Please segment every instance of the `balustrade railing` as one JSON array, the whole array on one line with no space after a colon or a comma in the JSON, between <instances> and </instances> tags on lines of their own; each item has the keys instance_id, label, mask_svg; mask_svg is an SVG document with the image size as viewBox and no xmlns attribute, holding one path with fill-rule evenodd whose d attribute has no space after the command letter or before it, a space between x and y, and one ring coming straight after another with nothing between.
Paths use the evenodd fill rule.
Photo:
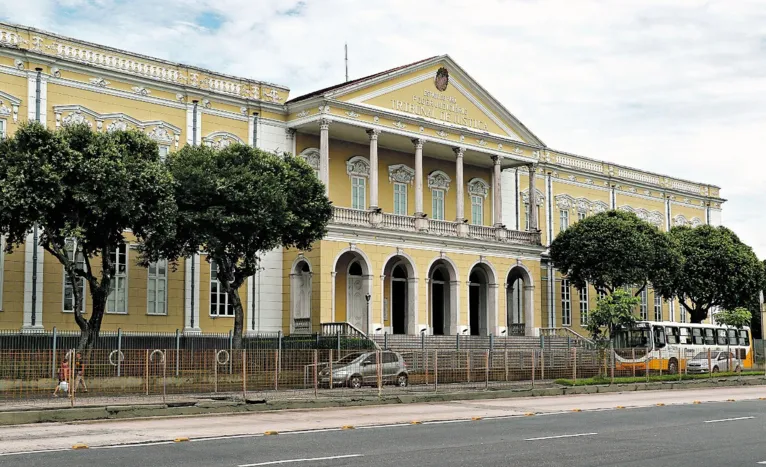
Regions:
<instances>
[{"instance_id":1,"label":"balustrade railing","mask_svg":"<svg viewBox=\"0 0 766 467\"><path fill-rule=\"evenodd\" d=\"M370 217L371 213L370 211L339 207L334 207L334 220L336 223L369 227L371 224Z\"/></svg>"},{"instance_id":2,"label":"balustrade railing","mask_svg":"<svg viewBox=\"0 0 766 467\"><path fill-rule=\"evenodd\" d=\"M457 223L453 222L431 219L429 219L429 232L436 235L447 236L457 236Z\"/></svg>"},{"instance_id":3,"label":"balustrade railing","mask_svg":"<svg viewBox=\"0 0 766 467\"><path fill-rule=\"evenodd\" d=\"M415 231L415 217L409 216L390 214L383 214L381 226L382 228L396 230Z\"/></svg>"},{"instance_id":4,"label":"balustrade railing","mask_svg":"<svg viewBox=\"0 0 766 467\"><path fill-rule=\"evenodd\" d=\"M469 225L468 233L469 237L474 238L488 240L495 240L497 237L497 228L488 226L478 225Z\"/></svg>"}]
</instances>

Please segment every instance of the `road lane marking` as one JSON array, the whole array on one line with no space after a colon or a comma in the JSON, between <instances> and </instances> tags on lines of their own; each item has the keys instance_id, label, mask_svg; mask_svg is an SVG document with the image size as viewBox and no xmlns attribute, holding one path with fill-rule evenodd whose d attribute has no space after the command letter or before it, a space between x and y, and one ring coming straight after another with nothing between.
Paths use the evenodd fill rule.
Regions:
<instances>
[{"instance_id":1,"label":"road lane marking","mask_svg":"<svg viewBox=\"0 0 766 467\"><path fill-rule=\"evenodd\" d=\"M237 467L254 467L261 466L282 464L304 462L308 462L330 460L342 459L360 457L364 455L358 454L353 454L349 455L344 455L323 457L313 458L306 458L285 460L271 461L260 463L246 464L240 465Z\"/></svg>"},{"instance_id":2,"label":"road lane marking","mask_svg":"<svg viewBox=\"0 0 766 467\"><path fill-rule=\"evenodd\" d=\"M734 421L752 419L756 418L752 416L747 416L745 417L741 417L724 419L712 420L704 421L704 423L714 423L721 422Z\"/></svg>"},{"instance_id":3,"label":"road lane marking","mask_svg":"<svg viewBox=\"0 0 766 467\"><path fill-rule=\"evenodd\" d=\"M525 441L533 441L553 439L567 438L588 436L597 435L597 433L581 433L579 434L575 434L563 435L544 437L533 438L525 439Z\"/></svg>"},{"instance_id":4,"label":"road lane marking","mask_svg":"<svg viewBox=\"0 0 766 467\"><path fill-rule=\"evenodd\" d=\"M150 442L132 443L111 445L97 446L92 447L91 449L108 449L131 448L135 448L147 446L166 445L175 443L172 441L158 441L156 442Z\"/></svg>"},{"instance_id":5,"label":"road lane marking","mask_svg":"<svg viewBox=\"0 0 766 467\"><path fill-rule=\"evenodd\" d=\"M32 450L28 451L10 452L4 453L0 453L0 457L9 456L13 456L31 454L35 454L55 452L68 451L71 449L69 448L56 448L54 449Z\"/></svg>"}]
</instances>

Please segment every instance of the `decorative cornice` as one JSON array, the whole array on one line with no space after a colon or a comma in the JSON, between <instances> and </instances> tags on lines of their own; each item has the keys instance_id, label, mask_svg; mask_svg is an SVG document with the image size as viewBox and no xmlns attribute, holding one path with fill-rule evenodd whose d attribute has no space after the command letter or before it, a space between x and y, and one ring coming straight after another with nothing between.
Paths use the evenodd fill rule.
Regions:
<instances>
[{"instance_id":1,"label":"decorative cornice","mask_svg":"<svg viewBox=\"0 0 766 467\"><path fill-rule=\"evenodd\" d=\"M428 188L432 190L435 189L443 189L448 192L450 186L451 180L449 176L444 172L440 170L434 170L428 175L427 184Z\"/></svg>"},{"instance_id":2,"label":"decorative cornice","mask_svg":"<svg viewBox=\"0 0 766 467\"><path fill-rule=\"evenodd\" d=\"M479 178L472 178L467 184L467 190L470 195L481 196L487 199L490 189L489 184L485 181Z\"/></svg>"},{"instance_id":3,"label":"decorative cornice","mask_svg":"<svg viewBox=\"0 0 766 467\"><path fill-rule=\"evenodd\" d=\"M214 132L203 138L203 144L211 147L215 149L222 149L236 143L239 144L244 144L244 141L235 134L223 131Z\"/></svg>"},{"instance_id":4,"label":"decorative cornice","mask_svg":"<svg viewBox=\"0 0 766 467\"><path fill-rule=\"evenodd\" d=\"M369 177L370 173L370 163L368 159L362 156L352 156L346 163L346 170L348 175L351 176Z\"/></svg>"},{"instance_id":5,"label":"decorative cornice","mask_svg":"<svg viewBox=\"0 0 766 467\"><path fill-rule=\"evenodd\" d=\"M389 178L389 182L396 182L410 184L414 181L415 175L415 170L409 167L404 164L397 164L388 166Z\"/></svg>"}]
</instances>

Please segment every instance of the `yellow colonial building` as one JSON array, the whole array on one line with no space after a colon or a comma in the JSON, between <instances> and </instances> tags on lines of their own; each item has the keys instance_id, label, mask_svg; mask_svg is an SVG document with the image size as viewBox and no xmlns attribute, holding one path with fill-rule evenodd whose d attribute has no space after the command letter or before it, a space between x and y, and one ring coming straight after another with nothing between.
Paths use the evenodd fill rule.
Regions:
<instances>
[{"instance_id":1,"label":"yellow colonial building","mask_svg":"<svg viewBox=\"0 0 766 467\"><path fill-rule=\"evenodd\" d=\"M225 145L243 143L304 158L324 184L336 210L327 236L309 251L283 250L264 252L260 271L241 288L248 332L313 333L326 323L348 323L368 334L537 335L546 328L569 328L578 333L596 299L594 290L577 291L556 273L546 258L547 245L561 230L590 215L611 209L631 211L664 231L675 225L720 224L721 203L719 188L583 157L549 148L448 56L434 57L291 99L286 86L230 76L63 37L29 28L0 23L0 138L13 133L21 121L38 119L50 129L84 121L96 131L136 128L156 139L164 156L185 144ZM224 332L232 328L232 311L215 278L215 268L203 254L181 261L175 272L162 262L145 269L136 265L136 250L131 245L115 254L118 274L102 330ZM34 233L25 244L0 259L0 329L27 331L75 329L70 288L59 262L35 245ZM641 318L683 320L679 305L656 299L650 289L642 297Z\"/></svg>"}]
</instances>

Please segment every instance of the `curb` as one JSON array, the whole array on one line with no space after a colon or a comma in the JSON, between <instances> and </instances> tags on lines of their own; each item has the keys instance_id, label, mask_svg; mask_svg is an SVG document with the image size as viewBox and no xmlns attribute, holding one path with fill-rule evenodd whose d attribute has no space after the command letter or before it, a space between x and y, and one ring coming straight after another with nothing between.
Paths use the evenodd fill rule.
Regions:
<instances>
[{"instance_id":1,"label":"curb","mask_svg":"<svg viewBox=\"0 0 766 467\"><path fill-rule=\"evenodd\" d=\"M310 409L352 407L418 403L445 402L464 400L478 400L604 393L659 390L680 390L710 388L766 385L766 378L758 376L708 381L639 383L594 386L555 387L531 389L495 390L456 393L433 393L384 396L380 398L373 396L359 396L342 399L312 400L281 400L269 401L261 399L252 399L233 401L216 401L182 402L163 404L146 404L22 410L16 411L0 411L0 426L6 426L50 422L65 422L113 419L166 417L234 413L247 413L299 409Z\"/></svg>"}]
</instances>

